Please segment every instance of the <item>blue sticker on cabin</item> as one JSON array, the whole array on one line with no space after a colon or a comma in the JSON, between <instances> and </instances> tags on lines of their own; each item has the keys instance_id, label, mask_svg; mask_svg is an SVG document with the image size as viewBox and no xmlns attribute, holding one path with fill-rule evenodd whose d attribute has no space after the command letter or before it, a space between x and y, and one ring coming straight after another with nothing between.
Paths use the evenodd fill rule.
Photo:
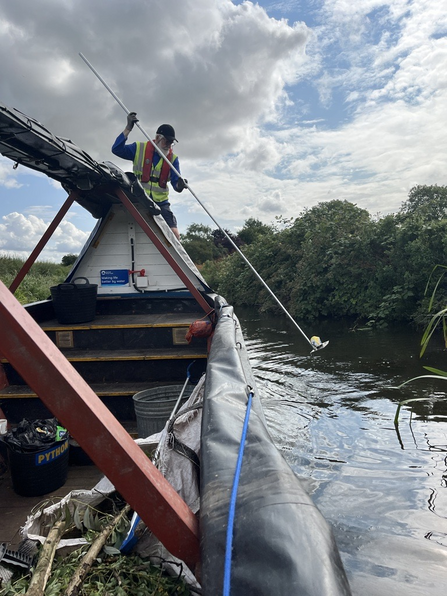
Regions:
<instances>
[{"instance_id":1,"label":"blue sticker on cabin","mask_svg":"<svg viewBox=\"0 0 447 596\"><path fill-rule=\"evenodd\" d=\"M127 285L129 282L129 271L126 269L116 269L112 270L101 270L101 286L110 285Z\"/></svg>"}]
</instances>

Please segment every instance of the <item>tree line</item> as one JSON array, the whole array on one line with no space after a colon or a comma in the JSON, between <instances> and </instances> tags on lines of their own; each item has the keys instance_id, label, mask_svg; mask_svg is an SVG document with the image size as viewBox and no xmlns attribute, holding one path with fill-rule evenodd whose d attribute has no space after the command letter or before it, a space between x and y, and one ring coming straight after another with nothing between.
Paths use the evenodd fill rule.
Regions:
<instances>
[{"instance_id":1,"label":"tree line","mask_svg":"<svg viewBox=\"0 0 447 596\"><path fill-rule=\"evenodd\" d=\"M296 319L347 318L372 326L381 326L393 322L427 320L427 282L434 267L447 263L447 186L414 186L398 212L384 216L373 216L367 211L348 201L333 200L305 210L293 220L276 219L275 224L267 225L253 218L246 221L242 229L231 237L286 308ZM210 286L235 305L248 305L264 311L276 312L278 306L221 232L202 225L192 224L182 238L183 245L200 269ZM440 308L444 306L442 281L436 293Z\"/></svg>"}]
</instances>

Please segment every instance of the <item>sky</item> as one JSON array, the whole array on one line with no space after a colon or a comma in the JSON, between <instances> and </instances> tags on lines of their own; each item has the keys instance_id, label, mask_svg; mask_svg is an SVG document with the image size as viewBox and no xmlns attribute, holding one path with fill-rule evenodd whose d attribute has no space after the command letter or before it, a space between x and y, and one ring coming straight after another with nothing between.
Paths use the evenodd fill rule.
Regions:
<instances>
[{"instance_id":1,"label":"sky","mask_svg":"<svg viewBox=\"0 0 447 596\"><path fill-rule=\"evenodd\" d=\"M57 136L68 138L98 161L111 161L127 172L133 165L112 155L111 146L126 124L126 113L79 56L84 55L128 110L137 112L142 127L151 137L162 122L174 125L181 172L209 215L189 191L170 194L181 234L192 222L237 231L250 216L269 223L300 216L304 209L334 199L348 200L376 216L398 211L413 185L447 184L447 13L444 3L431 0L264 0L260 2L213 0L0 0L0 101L36 119ZM0 156L0 253L27 257L68 195L59 184ZM77 205L70 210L41 258L58 263L64 254L79 252L96 222L89 213ZM134 128L129 141L144 140L142 133Z\"/></svg>"}]
</instances>

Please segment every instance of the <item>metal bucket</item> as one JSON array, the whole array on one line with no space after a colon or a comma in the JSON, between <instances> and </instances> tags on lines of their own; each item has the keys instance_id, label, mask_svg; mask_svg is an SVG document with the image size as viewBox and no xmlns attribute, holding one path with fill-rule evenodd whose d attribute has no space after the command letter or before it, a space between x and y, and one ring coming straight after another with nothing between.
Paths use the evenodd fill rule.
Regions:
<instances>
[{"instance_id":1,"label":"metal bucket","mask_svg":"<svg viewBox=\"0 0 447 596\"><path fill-rule=\"evenodd\" d=\"M88 322L94 320L96 315L97 288L97 284L90 284L88 279L84 277L77 277L70 283L63 283L56 286L52 286L50 289L55 315L59 323L63 324L80 323ZM74 283L79 280L84 280L85 283Z\"/></svg>"},{"instance_id":2,"label":"metal bucket","mask_svg":"<svg viewBox=\"0 0 447 596\"><path fill-rule=\"evenodd\" d=\"M133 397L134 406L137 423L137 430L139 438L145 438L162 431L169 417L183 388L183 385L172 385L170 386L164 386L146 390L136 393ZM193 389L193 385L188 385L184 392L181 404L185 402L191 394Z\"/></svg>"}]
</instances>

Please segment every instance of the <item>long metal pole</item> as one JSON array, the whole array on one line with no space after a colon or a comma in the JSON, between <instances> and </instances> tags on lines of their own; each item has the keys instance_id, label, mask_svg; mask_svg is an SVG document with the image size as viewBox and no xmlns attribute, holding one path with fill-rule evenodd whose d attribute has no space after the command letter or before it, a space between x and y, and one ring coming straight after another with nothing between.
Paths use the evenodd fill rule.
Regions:
<instances>
[{"instance_id":1,"label":"long metal pole","mask_svg":"<svg viewBox=\"0 0 447 596\"><path fill-rule=\"evenodd\" d=\"M258 279L294 325L306 340L312 348L312 352L324 348L329 342L321 342L320 340L312 342L270 288L254 267L228 234L220 225L201 201L185 180L185 186L214 223L224 235ZM129 110L113 91L83 54L79 53L82 59L113 97L126 113L129 114ZM142 126L137 121L136 125L146 138L174 172L180 177L180 173L163 153L158 148Z\"/></svg>"}]
</instances>

